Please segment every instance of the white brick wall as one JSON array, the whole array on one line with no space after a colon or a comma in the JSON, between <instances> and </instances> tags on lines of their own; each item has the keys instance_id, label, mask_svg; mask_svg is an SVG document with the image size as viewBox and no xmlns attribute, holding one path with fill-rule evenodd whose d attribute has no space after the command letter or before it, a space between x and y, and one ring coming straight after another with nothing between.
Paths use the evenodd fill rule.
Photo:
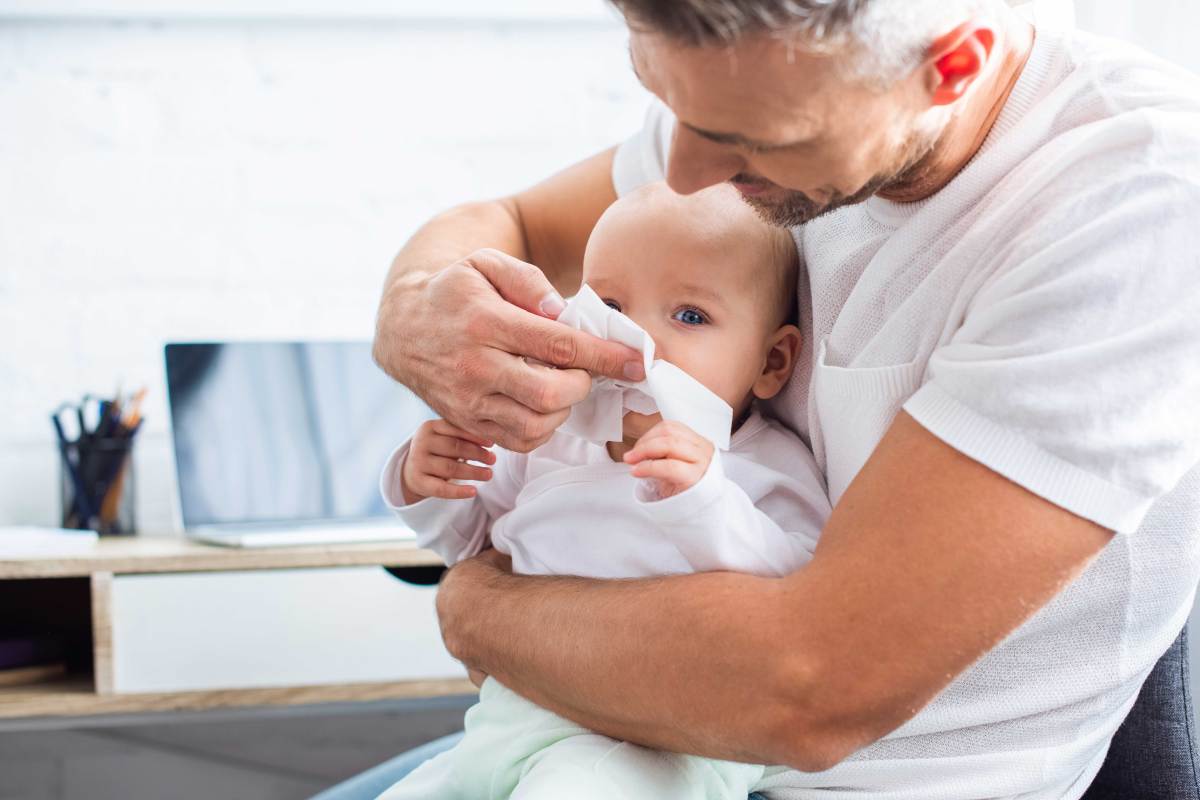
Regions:
<instances>
[{"instance_id":1,"label":"white brick wall","mask_svg":"<svg viewBox=\"0 0 1200 800\"><path fill-rule=\"evenodd\" d=\"M140 524L149 531L168 526L166 411L159 362L161 342L177 337L370 337L379 286L392 254L423 220L455 202L509 192L621 139L637 127L647 100L628 69L623 30L606 23L470 24L335 21L123 23L0 22L0 522L52 523L56 513L54 453L47 412L64 399L147 383L152 389L138 461Z\"/></svg>"}]
</instances>

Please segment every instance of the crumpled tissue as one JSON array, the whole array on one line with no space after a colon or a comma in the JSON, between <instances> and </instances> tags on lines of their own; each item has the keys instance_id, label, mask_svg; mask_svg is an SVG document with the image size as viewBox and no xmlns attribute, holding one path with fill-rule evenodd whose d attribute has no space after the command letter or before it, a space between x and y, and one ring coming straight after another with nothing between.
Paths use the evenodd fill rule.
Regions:
<instances>
[{"instance_id":1,"label":"crumpled tissue","mask_svg":"<svg viewBox=\"0 0 1200 800\"><path fill-rule=\"evenodd\" d=\"M557 321L600 338L621 343L642 352L647 377L641 382L620 381L605 377L595 378L589 396L574 406L568 419L559 429L563 432L598 444L622 440L623 418L628 411L644 414L662 413L663 419L682 423L710 441L720 450L729 450L733 411L727 403L677 366L661 359L655 361L655 345L648 333L627 316L605 304L590 286L584 284L559 316Z\"/></svg>"}]
</instances>

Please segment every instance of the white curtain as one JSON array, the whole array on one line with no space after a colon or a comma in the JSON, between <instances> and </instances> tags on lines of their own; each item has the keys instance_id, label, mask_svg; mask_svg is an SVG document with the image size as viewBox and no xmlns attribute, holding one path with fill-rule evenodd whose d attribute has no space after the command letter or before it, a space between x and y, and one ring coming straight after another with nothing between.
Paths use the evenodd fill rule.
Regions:
<instances>
[{"instance_id":1,"label":"white curtain","mask_svg":"<svg viewBox=\"0 0 1200 800\"><path fill-rule=\"evenodd\" d=\"M1128 40L1160 56L1200 72L1200 50L1195 40L1200 30L1200 0L1075 0L1078 28Z\"/></svg>"}]
</instances>

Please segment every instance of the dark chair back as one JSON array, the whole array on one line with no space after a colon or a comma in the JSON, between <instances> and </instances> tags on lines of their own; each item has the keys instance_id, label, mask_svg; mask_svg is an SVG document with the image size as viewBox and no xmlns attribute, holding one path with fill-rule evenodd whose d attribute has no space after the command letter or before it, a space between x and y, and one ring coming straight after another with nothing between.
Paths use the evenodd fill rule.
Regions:
<instances>
[{"instance_id":1,"label":"dark chair back","mask_svg":"<svg viewBox=\"0 0 1200 800\"><path fill-rule=\"evenodd\" d=\"M1129 715L1115 735L1104 764L1082 800L1200 800L1200 752L1197 747L1191 688L1187 627L1161 658L1146 681Z\"/></svg>"}]
</instances>

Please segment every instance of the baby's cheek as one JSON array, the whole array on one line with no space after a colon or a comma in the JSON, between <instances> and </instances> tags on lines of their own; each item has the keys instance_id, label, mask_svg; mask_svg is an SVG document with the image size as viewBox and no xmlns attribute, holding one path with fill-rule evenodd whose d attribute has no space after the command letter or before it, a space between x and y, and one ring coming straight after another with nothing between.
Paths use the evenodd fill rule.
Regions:
<instances>
[{"instance_id":1,"label":"baby's cheek","mask_svg":"<svg viewBox=\"0 0 1200 800\"><path fill-rule=\"evenodd\" d=\"M715 351L709 362L712 372L710 388L733 406L737 405L751 389L758 372L757 357L748 346L731 346Z\"/></svg>"},{"instance_id":2,"label":"baby's cheek","mask_svg":"<svg viewBox=\"0 0 1200 800\"><path fill-rule=\"evenodd\" d=\"M736 410L753 385L757 364L745 356L749 348L742 343L721 335L690 336L683 341L671 341L665 349L669 354L662 355L724 400Z\"/></svg>"},{"instance_id":3,"label":"baby's cheek","mask_svg":"<svg viewBox=\"0 0 1200 800\"><path fill-rule=\"evenodd\" d=\"M698 378L707 388L726 402L734 409L738 408L748 391L744 385L742 365L733 362L727 364L724 369L710 370L710 375L705 378Z\"/></svg>"}]
</instances>

